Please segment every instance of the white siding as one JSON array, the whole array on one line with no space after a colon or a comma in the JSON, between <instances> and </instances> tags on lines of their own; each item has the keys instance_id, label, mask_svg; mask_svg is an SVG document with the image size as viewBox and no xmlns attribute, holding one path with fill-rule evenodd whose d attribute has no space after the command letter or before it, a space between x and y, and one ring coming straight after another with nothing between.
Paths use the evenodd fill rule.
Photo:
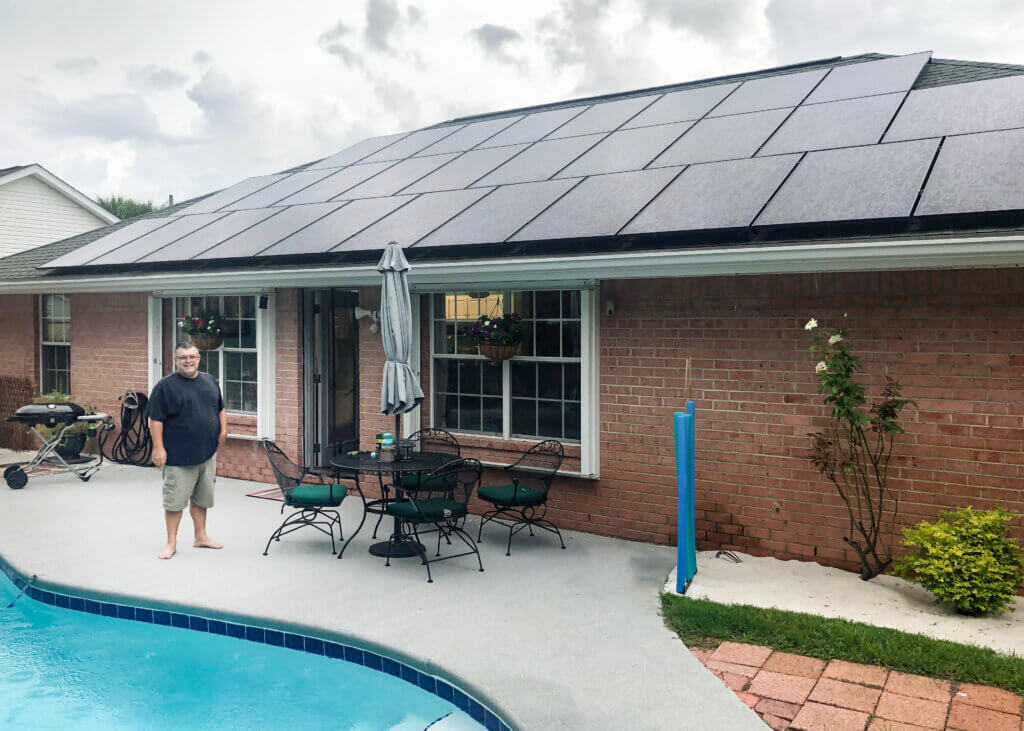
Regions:
<instances>
[{"instance_id":1,"label":"white siding","mask_svg":"<svg viewBox=\"0 0 1024 731\"><path fill-rule=\"evenodd\" d=\"M106 224L103 220L34 177L29 175L0 186L0 257L9 255L93 229Z\"/></svg>"}]
</instances>

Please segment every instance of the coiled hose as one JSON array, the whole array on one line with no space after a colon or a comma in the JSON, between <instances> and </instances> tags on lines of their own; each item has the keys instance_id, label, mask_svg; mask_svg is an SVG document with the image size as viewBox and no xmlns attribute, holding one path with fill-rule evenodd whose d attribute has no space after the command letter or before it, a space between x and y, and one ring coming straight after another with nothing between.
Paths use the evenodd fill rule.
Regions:
<instances>
[{"instance_id":1,"label":"coiled hose","mask_svg":"<svg viewBox=\"0 0 1024 731\"><path fill-rule=\"evenodd\" d=\"M130 388L120 399L122 403L120 416L121 420L120 431L108 449L110 431L101 432L99 440L101 452L114 462L131 465L144 466L150 464L153 446L146 416L146 408L148 401L146 394L137 392Z\"/></svg>"}]
</instances>

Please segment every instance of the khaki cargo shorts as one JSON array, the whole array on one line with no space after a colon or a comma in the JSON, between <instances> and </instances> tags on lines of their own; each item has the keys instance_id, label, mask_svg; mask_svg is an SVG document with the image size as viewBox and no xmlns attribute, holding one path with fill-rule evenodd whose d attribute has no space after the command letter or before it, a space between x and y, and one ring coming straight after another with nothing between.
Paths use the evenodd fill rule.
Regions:
<instances>
[{"instance_id":1,"label":"khaki cargo shorts","mask_svg":"<svg viewBox=\"0 0 1024 731\"><path fill-rule=\"evenodd\" d=\"M205 508L212 508L214 504L214 489L216 469L216 454L199 465L185 466L163 466L163 506L165 511L172 512L182 511L187 507L190 500L199 506Z\"/></svg>"}]
</instances>

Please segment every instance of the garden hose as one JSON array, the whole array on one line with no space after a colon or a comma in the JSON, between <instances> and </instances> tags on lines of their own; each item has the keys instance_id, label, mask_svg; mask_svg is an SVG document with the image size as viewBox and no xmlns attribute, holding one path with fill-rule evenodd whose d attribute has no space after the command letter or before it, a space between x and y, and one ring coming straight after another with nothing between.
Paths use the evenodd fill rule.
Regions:
<instances>
[{"instance_id":1,"label":"garden hose","mask_svg":"<svg viewBox=\"0 0 1024 731\"><path fill-rule=\"evenodd\" d=\"M121 428L115 440L108 450L109 431L100 432L100 451L106 454L109 460L122 464L144 466L150 464L153 446L146 416L147 396L130 388L118 399L122 401L121 412Z\"/></svg>"}]
</instances>

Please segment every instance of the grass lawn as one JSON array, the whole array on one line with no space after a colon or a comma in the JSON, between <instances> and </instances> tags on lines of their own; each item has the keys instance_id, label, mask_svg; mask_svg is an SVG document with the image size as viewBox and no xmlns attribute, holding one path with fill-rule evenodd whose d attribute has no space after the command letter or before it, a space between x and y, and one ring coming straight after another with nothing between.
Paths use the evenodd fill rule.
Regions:
<instances>
[{"instance_id":1,"label":"grass lawn","mask_svg":"<svg viewBox=\"0 0 1024 731\"><path fill-rule=\"evenodd\" d=\"M664 594L662 598L663 613L669 626L676 631L687 646L712 647L725 640L768 646L777 650L828 660L835 659L886 667L907 673L1000 687L1024 695L1024 659L990 650L844 620L793 612L742 605L726 605L704 600Z\"/></svg>"}]
</instances>

